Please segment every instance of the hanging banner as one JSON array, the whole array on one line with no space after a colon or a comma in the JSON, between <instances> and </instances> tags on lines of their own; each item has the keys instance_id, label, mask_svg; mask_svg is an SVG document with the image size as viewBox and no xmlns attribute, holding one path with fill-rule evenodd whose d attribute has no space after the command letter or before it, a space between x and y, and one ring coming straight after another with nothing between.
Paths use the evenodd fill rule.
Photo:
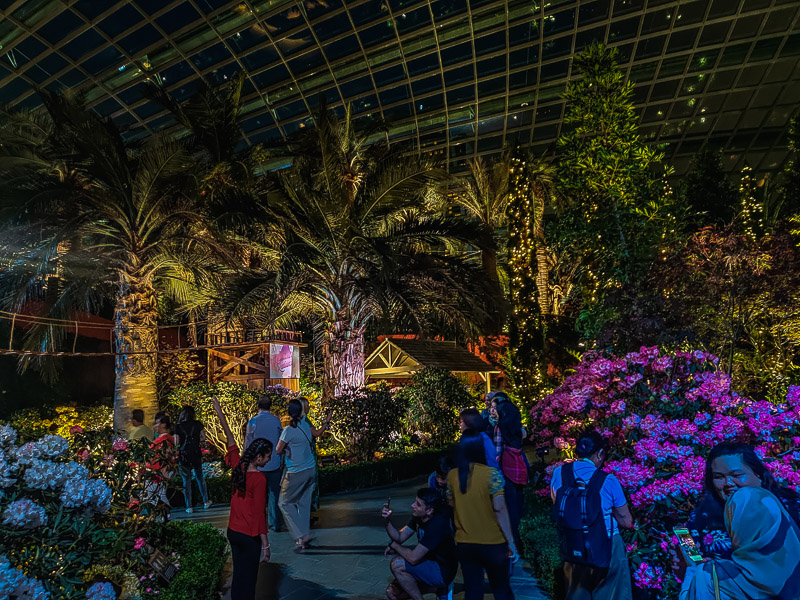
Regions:
<instances>
[{"instance_id":1,"label":"hanging banner","mask_svg":"<svg viewBox=\"0 0 800 600\"><path fill-rule=\"evenodd\" d=\"M294 345L282 344L270 344L270 377L273 379L295 379L299 378L299 347Z\"/></svg>"}]
</instances>

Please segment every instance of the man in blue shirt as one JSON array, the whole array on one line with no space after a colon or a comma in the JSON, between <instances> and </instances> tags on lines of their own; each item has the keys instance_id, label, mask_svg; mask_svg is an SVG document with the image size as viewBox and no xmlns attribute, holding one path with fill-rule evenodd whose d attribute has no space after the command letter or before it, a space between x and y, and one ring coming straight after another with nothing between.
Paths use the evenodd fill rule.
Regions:
<instances>
[{"instance_id":1,"label":"man in blue shirt","mask_svg":"<svg viewBox=\"0 0 800 600\"><path fill-rule=\"evenodd\" d=\"M606 531L611 540L611 559L608 572L604 579L596 586L587 566L565 562L564 567L566 590L566 600L631 600L632 594L630 573L625 546L618 528L634 529L634 521L629 509L624 492L617 478L609 473L600 489L601 505L605 521ZM575 480L580 480L587 484L597 470L601 468L606 458L606 441L597 431L589 431L582 435L576 444L576 454L579 459L572 464ZM558 491L562 485L563 464L554 470L551 482L551 498L555 502Z\"/></svg>"},{"instance_id":2,"label":"man in blue shirt","mask_svg":"<svg viewBox=\"0 0 800 600\"><path fill-rule=\"evenodd\" d=\"M254 439L261 438L269 440L276 448L282 431L280 419L271 413L272 400L270 396L261 395L257 405L259 410L258 414L249 420L247 424L244 449L246 449ZM266 478L268 493L268 526L271 531L278 531L282 522L282 517L278 508L278 499L280 492L282 473L282 456L273 451L271 458L264 467L259 467Z\"/></svg>"}]
</instances>

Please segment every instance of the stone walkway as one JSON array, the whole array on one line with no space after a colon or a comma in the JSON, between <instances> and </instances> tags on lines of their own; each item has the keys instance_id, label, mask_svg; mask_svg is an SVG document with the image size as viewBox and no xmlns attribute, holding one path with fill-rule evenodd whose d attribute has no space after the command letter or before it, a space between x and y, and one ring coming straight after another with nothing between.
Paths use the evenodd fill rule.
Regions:
<instances>
[{"instance_id":1,"label":"stone walkway","mask_svg":"<svg viewBox=\"0 0 800 600\"><path fill-rule=\"evenodd\" d=\"M369 600L385 599L385 589L392 578L389 569L389 560L383 556L387 538L380 516L380 510L387 497L391 497L395 523L399 528L410 519L410 507L416 491L425 481L421 479L391 488L369 490L325 496L313 532L312 548L300 554L293 553L294 542L286 532L270 533L272 561L261 566L256 600L330 600L347 598ZM534 580L521 566L517 566L512 577L512 586L517 600L544 600L544 596L538 588ZM183 510L173 511L173 518L208 522L223 530L227 527L229 507L221 505L206 511L198 510L192 515L186 515ZM460 572L455 583L454 599L462 599L464 595ZM224 600L229 600L230 596L226 585ZM487 584L487 597L491 597Z\"/></svg>"}]
</instances>

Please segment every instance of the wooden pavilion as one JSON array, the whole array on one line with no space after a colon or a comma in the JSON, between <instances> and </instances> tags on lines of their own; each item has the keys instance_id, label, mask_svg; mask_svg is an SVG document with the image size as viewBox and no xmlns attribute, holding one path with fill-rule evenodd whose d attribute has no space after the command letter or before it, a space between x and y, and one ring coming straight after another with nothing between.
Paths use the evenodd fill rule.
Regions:
<instances>
[{"instance_id":1,"label":"wooden pavilion","mask_svg":"<svg viewBox=\"0 0 800 600\"><path fill-rule=\"evenodd\" d=\"M406 380L411 378L414 373L427 367L447 370L472 384L480 382L485 382L487 392L491 390L491 375L502 373L489 363L452 341L443 341L395 338L385 338L365 361L365 373L367 380Z\"/></svg>"}]
</instances>

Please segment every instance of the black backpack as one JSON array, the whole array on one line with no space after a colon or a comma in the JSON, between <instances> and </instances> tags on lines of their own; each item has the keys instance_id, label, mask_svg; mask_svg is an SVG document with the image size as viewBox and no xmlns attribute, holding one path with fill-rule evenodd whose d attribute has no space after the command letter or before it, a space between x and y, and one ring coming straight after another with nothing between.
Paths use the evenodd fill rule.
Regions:
<instances>
[{"instance_id":1,"label":"black backpack","mask_svg":"<svg viewBox=\"0 0 800 600\"><path fill-rule=\"evenodd\" d=\"M202 454L200 444L200 435L203 428L199 421L188 421L187 422L179 423L177 428L177 432L181 437L181 442L179 452L179 458L180 462L190 464L202 459Z\"/></svg>"},{"instance_id":2,"label":"black backpack","mask_svg":"<svg viewBox=\"0 0 800 600\"><path fill-rule=\"evenodd\" d=\"M574 469L575 462L563 466L561 470L562 484L558 490L553 508L553 515L559 534L559 547L562 560L567 562L605 569L609 567L611 556L612 542L607 531L606 522L603 512L600 492L608 474L598 468L587 483L575 478Z\"/></svg>"}]
</instances>

